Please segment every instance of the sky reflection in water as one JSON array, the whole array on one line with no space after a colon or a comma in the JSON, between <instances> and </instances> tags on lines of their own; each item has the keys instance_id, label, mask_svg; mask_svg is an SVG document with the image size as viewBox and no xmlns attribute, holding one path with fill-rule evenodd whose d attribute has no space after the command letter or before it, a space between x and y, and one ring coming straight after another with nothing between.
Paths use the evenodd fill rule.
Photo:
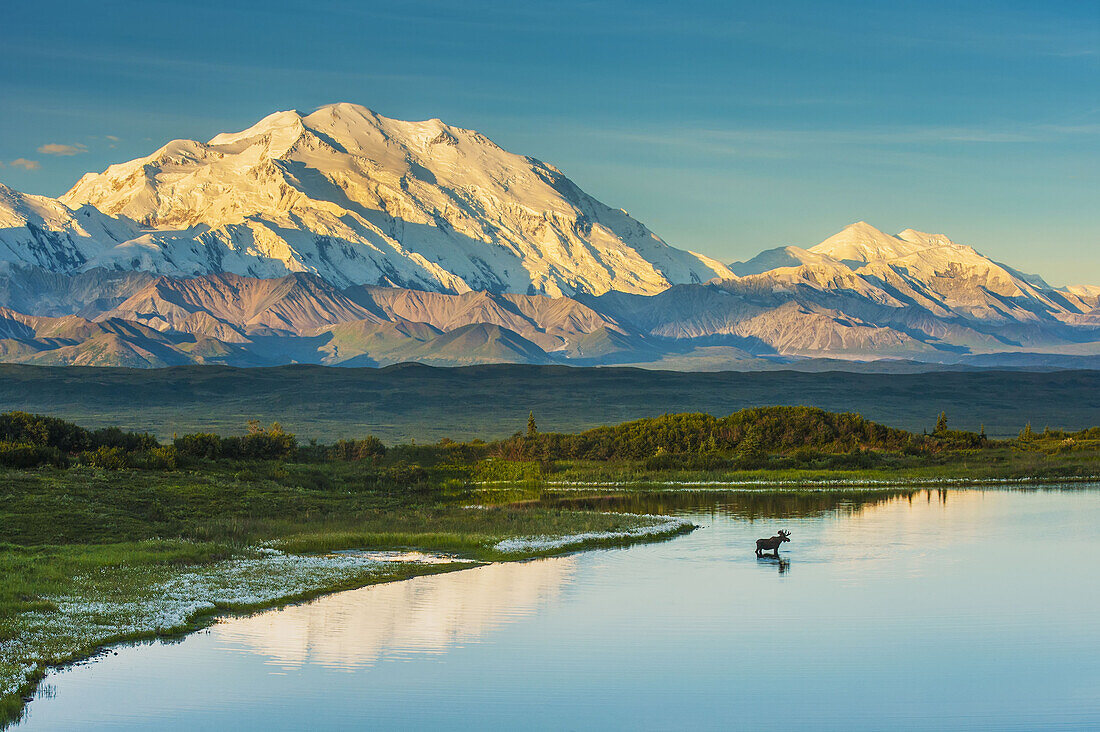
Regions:
<instances>
[{"instance_id":1,"label":"sky reflection in water","mask_svg":"<svg viewBox=\"0 0 1100 732\"><path fill-rule=\"evenodd\" d=\"M603 499L588 506L685 514L706 528L667 542L471 570L349 592L248 618L227 619L178 643L126 647L102 660L50 675L45 698L32 702L24 729L149 728L171 729L408 728L740 728L774 726L822 729L1094 729L1100 726L1100 490L1063 491L966 490L939 492L779 495L754 492ZM754 541L783 527L793 532L779 559L754 557Z\"/></svg>"}]
</instances>

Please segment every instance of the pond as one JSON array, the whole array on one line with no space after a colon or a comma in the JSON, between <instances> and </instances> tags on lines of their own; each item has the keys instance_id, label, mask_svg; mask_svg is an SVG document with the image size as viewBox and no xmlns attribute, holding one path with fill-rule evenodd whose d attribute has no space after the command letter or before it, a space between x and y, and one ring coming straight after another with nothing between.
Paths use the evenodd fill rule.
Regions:
<instances>
[{"instance_id":1,"label":"pond","mask_svg":"<svg viewBox=\"0 0 1100 732\"><path fill-rule=\"evenodd\" d=\"M1100 729L1100 486L1039 489L780 494L764 492L623 495L597 499L561 497L564 504L687 516L704 528L667 541L473 569L351 591L249 617L227 618L180 641L118 647L99 659L49 674L19 729L354 729L367 728L530 729L1008 729ZM782 529L792 532L778 559L755 557L754 541Z\"/></svg>"}]
</instances>

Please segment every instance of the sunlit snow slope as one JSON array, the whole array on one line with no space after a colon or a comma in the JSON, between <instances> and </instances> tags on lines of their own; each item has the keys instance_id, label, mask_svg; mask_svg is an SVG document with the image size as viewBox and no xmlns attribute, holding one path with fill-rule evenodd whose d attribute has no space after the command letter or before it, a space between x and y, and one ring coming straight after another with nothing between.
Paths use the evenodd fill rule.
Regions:
<instances>
[{"instance_id":1,"label":"sunlit snow slope","mask_svg":"<svg viewBox=\"0 0 1100 732\"><path fill-rule=\"evenodd\" d=\"M89 203L106 213L131 219L147 229L145 240L103 252L94 264L175 273L228 272L257 277L276 277L292 272L312 272L335 285L378 284L447 292L477 290L552 295L617 291L651 295L672 285L732 276L718 261L670 247L637 220L588 196L553 166L505 151L478 132L450 126L436 119L416 123L390 119L355 104L334 104L305 115L292 111L274 113L242 132L217 135L207 143L176 139L147 157L111 166L103 173L86 175L60 200L71 207Z\"/></svg>"}]
</instances>

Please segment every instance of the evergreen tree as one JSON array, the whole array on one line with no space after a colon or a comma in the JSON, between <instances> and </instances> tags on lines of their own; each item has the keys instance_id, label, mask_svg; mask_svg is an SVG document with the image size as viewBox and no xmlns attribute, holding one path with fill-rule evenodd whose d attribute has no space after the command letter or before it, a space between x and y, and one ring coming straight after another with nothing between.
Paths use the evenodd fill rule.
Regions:
<instances>
[{"instance_id":1,"label":"evergreen tree","mask_svg":"<svg viewBox=\"0 0 1100 732\"><path fill-rule=\"evenodd\" d=\"M759 430L750 428L737 446L735 453L736 457L742 460L753 461L763 458L766 454L760 435Z\"/></svg>"},{"instance_id":2,"label":"evergreen tree","mask_svg":"<svg viewBox=\"0 0 1100 732\"><path fill-rule=\"evenodd\" d=\"M945 412L942 410L937 420L936 426L934 432L939 433L946 432L948 428L947 417Z\"/></svg>"},{"instance_id":3,"label":"evergreen tree","mask_svg":"<svg viewBox=\"0 0 1100 732\"><path fill-rule=\"evenodd\" d=\"M537 437L538 433L537 427L533 413L531 410L527 423L527 437L532 438Z\"/></svg>"}]
</instances>

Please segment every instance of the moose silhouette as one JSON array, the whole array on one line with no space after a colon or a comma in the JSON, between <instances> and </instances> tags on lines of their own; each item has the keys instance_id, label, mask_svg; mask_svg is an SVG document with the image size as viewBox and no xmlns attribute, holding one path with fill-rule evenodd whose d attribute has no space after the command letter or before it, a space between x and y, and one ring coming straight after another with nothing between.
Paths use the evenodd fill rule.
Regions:
<instances>
[{"instance_id":1,"label":"moose silhouette","mask_svg":"<svg viewBox=\"0 0 1100 732\"><path fill-rule=\"evenodd\" d=\"M789 532L783 530L779 530L776 536L764 539L758 539L756 543L756 556L761 557L763 551L774 551L774 556L779 557L779 548L782 543L790 541Z\"/></svg>"}]
</instances>

